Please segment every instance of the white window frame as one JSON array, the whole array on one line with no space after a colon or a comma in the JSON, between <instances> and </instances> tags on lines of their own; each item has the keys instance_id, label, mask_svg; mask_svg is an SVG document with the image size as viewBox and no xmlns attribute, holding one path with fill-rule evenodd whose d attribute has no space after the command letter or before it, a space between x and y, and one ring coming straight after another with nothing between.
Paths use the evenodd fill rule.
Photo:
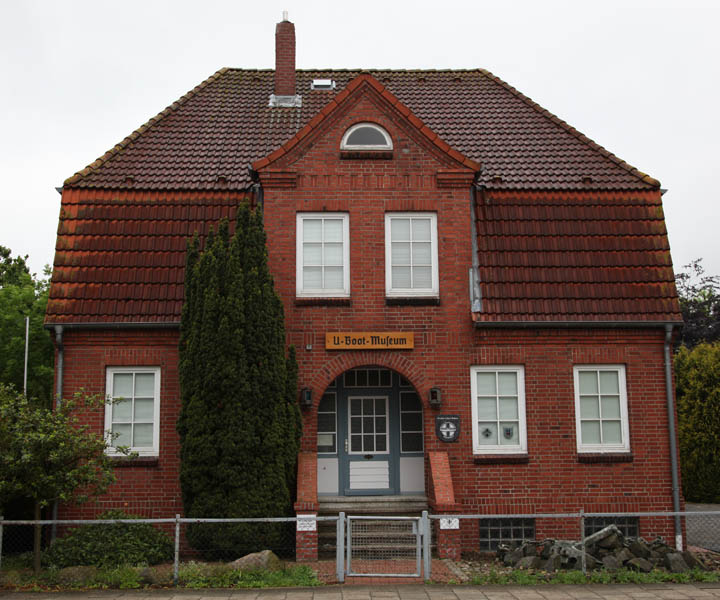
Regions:
<instances>
[{"instance_id":1,"label":"white window frame","mask_svg":"<svg viewBox=\"0 0 720 600\"><path fill-rule=\"evenodd\" d=\"M120 373L133 373L137 374L150 373L154 374L153 436L153 443L152 447L129 447L130 451L140 456L159 456L160 408L160 393L161 387L160 383L161 369L157 367L132 366L130 367L107 367L106 372L106 394L107 402L105 406L105 430L106 436L110 437L112 430L112 403L113 375ZM118 456L124 456L124 454L116 450L114 446L109 446L106 451L107 455Z\"/></svg>"},{"instance_id":2,"label":"white window frame","mask_svg":"<svg viewBox=\"0 0 720 600\"><path fill-rule=\"evenodd\" d=\"M307 297L335 298L350 297L350 250L349 227L349 213L306 213L297 213L296 238L296 296L300 298ZM342 219L343 225L343 289L303 289L303 228L305 219Z\"/></svg>"},{"instance_id":3,"label":"white window frame","mask_svg":"<svg viewBox=\"0 0 720 600\"><path fill-rule=\"evenodd\" d=\"M385 214L385 259L386 297L439 297L438 238L437 223L437 214L433 212L390 212ZM431 222L431 286L427 288L392 288L392 237L391 232L392 220L397 218L430 218Z\"/></svg>"},{"instance_id":4,"label":"white window frame","mask_svg":"<svg viewBox=\"0 0 720 600\"><path fill-rule=\"evenodd\" d=\"M383 127L371 122L361 122L354 125L347 129L342 138L340 146L341 150L369 150L373 151L380 150L392 150L393 146L392 139L387 131ZM384 145L370 145L350 144L346 143L348 139L355 130L367 127L369 127L378 131L385 138L386 142Z\"/></svg>"},{"instance_id":5,"label":"white window frame","mask_svg":"<svg viewBox=\"0 0 720 600\"><path fill-rule=\"evenodd\" d=\"M576 438L578 453L630 453L629 419L628 415L627 396L626 373L625 365L587 364L583 365L574 365L573 370ZM618 379L620 402L620 411L621 429L623 440L623 444L582 444L580 405L579 375L581 371L613 371L618 373Z\"/></svg>"},{"instance_id":6,"label":"white window frame","mask_svg":"<svg viewBox=\"0 0 720 600\"><path fill-rule=\"evenodd\" d=\"M525 395L524 365L490 365L488 366L472 366L470 370L471 380L471 404L472 426L473 453L481 455L486 454L527 454L527 446L526 404ZM518 408L519 445L511 446L498 444L494 445L480 445L479 440L477 405L477 380L476 375L481 372L514 372L517 378Z\"/></svg>"}]
</instances>

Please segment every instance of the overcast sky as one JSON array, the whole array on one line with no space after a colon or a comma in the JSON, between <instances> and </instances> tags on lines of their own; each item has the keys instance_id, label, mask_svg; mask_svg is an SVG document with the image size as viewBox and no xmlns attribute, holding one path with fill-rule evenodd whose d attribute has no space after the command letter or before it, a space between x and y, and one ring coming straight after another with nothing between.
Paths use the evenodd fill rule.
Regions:
<instances>
[{"instance_id":1,"label":"overcast sky","mask_svg":"<svg viewBox=\"0 0 720 600\"><path fill-rule=\"evenodd\" d=\"M29 254L32 271L40 272L44 264L52 264L60 198L54 188L221 67L266 68L274 67L274 29L285 8L297 29L297 68L486 68L624 160L663 182L665 212L676 273L693 258L703 257L709 274L720 274L720 204L717 183L720 137L720 2L705 0L485 1L366 0L362 2L290 0L252 2L243 0L124 0L120 2L73 0L0 0L0 173L4 187L0 202L0 243L18 254Z\"/></svg>"}]
</instances>

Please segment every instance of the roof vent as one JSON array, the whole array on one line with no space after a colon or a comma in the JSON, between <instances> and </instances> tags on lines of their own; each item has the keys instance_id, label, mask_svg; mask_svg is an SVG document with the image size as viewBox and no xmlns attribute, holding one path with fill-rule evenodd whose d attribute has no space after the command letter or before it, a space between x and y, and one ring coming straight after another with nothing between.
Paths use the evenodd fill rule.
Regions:
<instances>
[{"instance_id":1,"label":"roof vent","mask_svg":"<svg viewBox=\"0 0 720 600\"><path fill-rule=\"evenodd\" d=\"M311 90L331 90L335 89L336 85L335 81L331 79L313 79L311 85Z\"/></svg>"}]
</instances>

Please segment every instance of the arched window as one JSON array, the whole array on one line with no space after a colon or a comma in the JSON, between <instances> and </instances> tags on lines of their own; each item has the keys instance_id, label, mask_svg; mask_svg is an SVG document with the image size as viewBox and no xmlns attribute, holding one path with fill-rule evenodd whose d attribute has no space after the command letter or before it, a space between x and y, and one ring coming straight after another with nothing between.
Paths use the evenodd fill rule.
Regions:
<instances>
[{"instance_id":1,"label":"arched window","mask_svg":"<svg viewBox=\"0 0 720 600\"><path fill-rule=\"evenodd\" d=\"M342 139L341 146L341 150L393 150L392 140L386 130L376 124L370 123L358 123L349 128L345 133Z\"/></svg>"}]
</instances>

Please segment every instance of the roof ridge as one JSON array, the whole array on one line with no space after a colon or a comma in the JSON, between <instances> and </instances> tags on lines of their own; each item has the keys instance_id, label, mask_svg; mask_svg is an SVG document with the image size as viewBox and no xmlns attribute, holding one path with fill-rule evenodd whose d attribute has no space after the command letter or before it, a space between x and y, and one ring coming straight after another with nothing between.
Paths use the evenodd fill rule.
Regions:
<instances>
[{"instance_id":1,"label":"roof ridge","mask_svg":"<svg viewBox=\"0 0 720 600\"><path fill-rule=\"evenodd\" d=\"M637 169L582 133L565 121L552 113L502 79L485 69L478 69L484 76L500 85L542 115L606 158L650 186L657 187L661 186L660 181Z\"/></svg>"},{"instance_id":2,"label":"roof ridge","mask_svg":"<svg viewBox=\"0 0 720 600\"><path fill-rule=\"evenodd\" d=\"M223 67L179 98L175 101L135 130L121 141L83 169L79 171L64 181L64 185L72 185L78 182L102 166L129 146L139 137L145 133L203 89L223 75L230 69Z\"/></svg>"}]
</instances>

